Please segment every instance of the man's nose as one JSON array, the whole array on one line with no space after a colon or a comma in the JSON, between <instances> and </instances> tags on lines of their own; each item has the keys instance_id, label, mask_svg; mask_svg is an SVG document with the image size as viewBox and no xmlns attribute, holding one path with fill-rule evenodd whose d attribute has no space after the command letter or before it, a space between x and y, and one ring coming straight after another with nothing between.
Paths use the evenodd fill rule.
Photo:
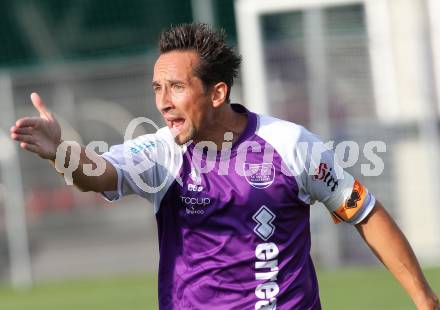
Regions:
<instances>
[{"instance_id":1,"label":"man's nose","mask_svg":"<svg viewBox=\"0 0 440 310\"><path fill-rule=\"evenodd\" d=\"M173 106L171 98L169 91L165 88L157 95L156 101L157 99L157 106L160 112L165 113L172 109L174 107Z\"/></svg>"}]
</instances>

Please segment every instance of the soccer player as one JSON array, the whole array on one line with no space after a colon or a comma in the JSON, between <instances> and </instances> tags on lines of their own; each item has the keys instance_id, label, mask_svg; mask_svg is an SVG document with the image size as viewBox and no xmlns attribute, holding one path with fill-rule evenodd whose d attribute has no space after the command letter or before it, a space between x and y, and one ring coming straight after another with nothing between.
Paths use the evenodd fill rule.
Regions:
<instances>
[{"instance_id":1,"label":"soccer player","mask_svg":"<svg viewBox=\"0 0 440 310\"><path fill-rule=\"evenodd\" d=\"M380 203L361 183L339 167L332 152L314 135L299 125L271 117L256 114L241 105L230 103L229 95L240 64L240 58L225 42L224 33L215 31L203 24L186 24L165 30L160 37L160 55L155 64L152 85L156 98L156 105L167 125L154 134L144 135L115 146L101 156L81 148L79 168L73 172L73 183L82 190L100 192L111 202L129 194L137 194L152 203L157 218L160 256L158 292L160 309L321 309L317 279L310 255L311 242L309 217L310 205L315 201L322 201L336 221L344 221L353 225L376 255L402 285L419 309L440 309L438 299L427 282L407 240ZM41 116L21 118L11 129L11 137L20 142L21 147L53 162L57 160L57 149L63 148L60 126L35 92L30 98ZM104 165L104 172L98 176L88 175L82 168L85 164Z\"/></svg>"}]
</instances>

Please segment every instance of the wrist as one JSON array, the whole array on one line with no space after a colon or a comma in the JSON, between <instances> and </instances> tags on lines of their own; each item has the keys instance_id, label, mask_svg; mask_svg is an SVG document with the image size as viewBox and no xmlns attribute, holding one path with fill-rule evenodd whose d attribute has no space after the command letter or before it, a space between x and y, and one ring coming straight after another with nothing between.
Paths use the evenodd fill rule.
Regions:
<instances>
[{"instance_id":1,"label":"wrist","mask_svg":"<svg viewBox=\"0 0 440 310\"><path fill-rule=\"evenodd\" d=\"M55 163L56 157L56 156L59 146L64 142L61 138L56 144L55 142L54 149L53 153L48 157L48 160L52 162L53 163Z\"/></svg>"},{"instance_id":2,"label":"wrist","mask_svg":"<svg viewBox=\"0 0 440 310\"><path fill-rule=\"evenodd\" d=\"M418 310L440 310L440 305L439 300L435 293L433 291L429 291L431 292L424 294L418 298L415 302L416 305Z\"/></svg>"}]
</instances>

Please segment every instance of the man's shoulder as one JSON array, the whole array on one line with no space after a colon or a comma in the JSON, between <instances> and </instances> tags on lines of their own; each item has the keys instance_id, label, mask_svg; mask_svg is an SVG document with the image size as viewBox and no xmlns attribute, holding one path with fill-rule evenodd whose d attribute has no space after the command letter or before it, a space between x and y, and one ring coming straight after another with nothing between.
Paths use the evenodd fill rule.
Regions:
<instances>
[{"instance_id":1,"label":"man's shoulder","mask_svg":"<svg viewBox=\"0 0 440 310\"><path fill-rule=\"evenodd\" d=\"M166 141L173 142L174 145L174 138L170 129L166 126L163 127L158 129L155 135L157 135L158 138L166 140Z\"/></svg>"},{"instance_id":2,"label":"man's shoulder","mask_svg":"<svg viewBox=\"0 0 440 310\"><path fill-rule=\"evenodd\" d=\"M305 167L307 160L311 156L311 152L314 148L316 144L320 149L323 145L321 139L303 126L296 123L284 120L272 116L258 115L258 123L256 129L256 135L260 137L274 149L281 158L283 162L291 171L293 175L299 175L305 171Z\"/></svg>"},{"instance_id":3,"label":"man's shoulder","mask_svg":"<svg viewBox=\"0 0 440 310\"><path fill-rule=\"evenodd\" d=\"M132 139L126 140L130 143L149 143L147 142L156 143L170 143L174 144L174 139L171 132L167 126L160 128L154 133L144 134L136 137Z\"/></svg>"},{"instance_id":4,"label":"man's shoulder","mask_svg":"<svg viewBox=\"0 0 440 310\"><path fill-rule=\"evenodd\" d=\"M135 137L131 139L128 139L123 143L127 146L133 151L131 152L139 153L142 151L152 152L151 151L161 152L166 151L174 153L179 153L178 150L182 148L174 142L174 138L171 132L168 127L163 127L158 129L155 133L146 134Z\"/></svg>"},{"instance_id":5,"label":"man's shoulder","mask_svg":"<svg viewBox=\"0 0 440 310\"><path fill-rule=\"evenodd\" d=\"M300 142L312 141L316 139L316 135L312 133L302 125L292 122L271 116L257 114L258 120L256 130L256 134L261 137L269 143L281 146L292 146Z\"/></svg>"}]
</instances>

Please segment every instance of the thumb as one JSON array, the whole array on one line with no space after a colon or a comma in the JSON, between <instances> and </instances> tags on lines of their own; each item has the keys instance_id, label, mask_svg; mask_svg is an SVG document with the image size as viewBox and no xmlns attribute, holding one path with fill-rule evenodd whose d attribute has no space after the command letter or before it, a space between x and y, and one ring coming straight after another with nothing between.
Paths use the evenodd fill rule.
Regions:
<instances>
[{"instance_id":1,"label":"thumb","mask_svg":"<svg viewBox=\"0 0 440 310\"><path fill-rule=\"evenodd\" d=\"M32 102L34 106L40 114L40 117L47 119L49 119L51 116L50 112L49 112L38 94L38 93L33 92L30 97Z\"/></svg>"}]
</instances>

